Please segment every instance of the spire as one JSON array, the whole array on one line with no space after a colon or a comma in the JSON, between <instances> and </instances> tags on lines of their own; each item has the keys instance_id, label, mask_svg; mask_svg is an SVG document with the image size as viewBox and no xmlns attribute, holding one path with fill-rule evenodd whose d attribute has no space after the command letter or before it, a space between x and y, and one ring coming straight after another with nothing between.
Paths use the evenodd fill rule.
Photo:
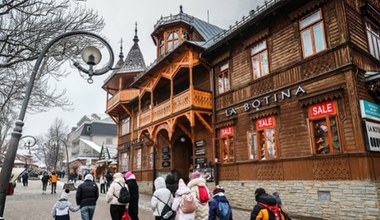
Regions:
<instances>
[{"instance_id":1,"label":"spire","mask_svg":"<svg viewBox=\"0 0 380 220\"><path fill-rule=\"evenodd\" d=\"M183 13L183 8L181 4L180 7L180 13Z\"/></svg>"},{"instance_id":2,"label":"spire","mask_svg":"<svg viewBox=\"0 0 380 220\"><path fill-rule=\"evenodd\" d=\"M123 66L124 62L123 48L122 43L123 43L123 39L121 37L120 45L120 49L119 60L116 65L118 67L119 67Z\"/></svg>"},{"instance_id":3,"label":"spire","mask_svg":"<svg viewBox=\"0 0 380 220\"><path fill-rule=\"evenodd\" d=\"M135 22L135 35L133 41L136 43L138 43L139 40L137 34L137 22Z\"/></svg>"}]
</instances>

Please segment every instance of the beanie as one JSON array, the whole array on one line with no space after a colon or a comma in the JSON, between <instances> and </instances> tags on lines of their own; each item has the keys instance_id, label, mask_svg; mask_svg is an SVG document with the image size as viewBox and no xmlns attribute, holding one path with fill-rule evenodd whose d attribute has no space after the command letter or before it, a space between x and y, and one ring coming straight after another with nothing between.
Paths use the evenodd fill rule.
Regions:
<instances>
[{"instance_id":1,"label":"beanie","mask_svg":"<svg viewBox=\"0 0 380 220\"><path fill-rule=\"evenodd\" d=\"M255 191L255 196L256 202L260 196L266 193L265 189L261 188L257 188Z\"/></svg>"},{"instance_id":2,"label":"beanie","mask_svg":"<svg viewBox=\"0 0 380 220\"><path fill-rule=\"evenodd\" d=\"M196 171L191 174L191 179L195 179L200 177L201 176L200 172Z\"/></svg>"},{"instance_id":3,"label":"beanie","mask_svg":"<svg viewBox=\"0 0 380 220\"><path fill-rule=\"evenodd\" d=\"M224 193L225 191L223 187L219 185L216 185L213 192L214 195L220 192Z\"/></svg>"},{"instance_id":4,"label":"beanie","mask_svg":"<svg viewBox=\"0 0 380 220\"><path fill-rule=\"evenodd\" d=\"M125 172L125 176L124 174L125 179L128 179L132 174L131 170L130 172L129 170L126 174Z\"/></svg>"}]
</instances>

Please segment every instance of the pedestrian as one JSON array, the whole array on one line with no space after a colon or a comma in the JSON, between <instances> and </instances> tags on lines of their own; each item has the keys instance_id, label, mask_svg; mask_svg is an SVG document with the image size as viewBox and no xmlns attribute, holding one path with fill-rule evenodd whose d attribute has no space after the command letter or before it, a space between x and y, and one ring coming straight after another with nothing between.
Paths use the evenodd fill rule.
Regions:
<instances>
[{"instance_id":1,"label":"pedestrian","mask_svg":"<svg viewBox=\"0 0 380 220\"><path fill-rule=\"evenodd\" d=\"M101 173L99 178L100 188L100 193L106 193L105 188L105 181L106 183L104 173Z\"/></svg>"},{"instance_id":2,"label":"pedestrian","mask_svg":"<svg viewBox=\"0 0 380 220\"><path fill-rule=\"evenodd\" d=\"M261 188L257 188L255 191L255 199L257 203L252 210L250 220L267 220L278 219L285 220L285 217L281 210L277 205L275 197L266 193L265 189Z\"/></svg>"},{"instance_id":3,"label":"pedestrian","mask_svg":"<svg viewBox=\"0 0 380 220\"><path fill-rule=\"evenodd\" d=\"M130 193L131 199L128 205L128 213L132 220L139 220L138 213L139 207L138 209L139 197L139 187L137 183L135 175L130 171L129 170L126 174L125 172L124 178L126 179L126 183L128 186L129 191Z\"/></svg>"},{"instance_id":4,"label":"pedestrian","mask_svg":"<svg viewBox=\"0 0 380 220\"><path fill-rule=\"evenodd\" d=\"M42 192L43 190L42 194L46 194L47 187L49 180L49 176L47 172L45 171L44 170L42 177L41 176L42 186Z\"/></svg>"},{"instance_id":5,"label":"pedestrian","mask_svg":"<svg viewBox=\"0 0 380 220\"><path fill-rule=\"evenodd\" d=\"M121 220L126 210L126 205L128 204L123 204L118 201L118 197L120 193L121 188L124 186L129 187L125 184L125 180L122 174L123 173L118 172L113 175L113 181L106 195L106 202L111 204L110 205L110 213L112 220Z\"/></svg>"},{"instance_id":6,"label":"pedestrian","mask_svg":"<svg viewBox=\"0 0 380 220\"><path fill-rule=\"evenodd\" d=\"M29 175L27 171L24 171L24 172L21 177L22 177L22 182L24 187L27 186L28 186L28 181Z\"/></svg>"},{"instance_id":7,"label":"pedestrian","mask_svg":"<svg viewBox=\"0 0 380 220\"><path fill-rule=\"evenodd\" d=\"M197 171L196 171L191 174L190 179L191 179L188 184L188 186L199 202L199 205L197 206L196 213L196 220L208 220L209 207L208 203L209 197L209 191L206 185L206 180L200 176L202 175Z\"/></svg>"},{"instance_id":8,"label":"pedestrian","mask_svg":"<svg viewBox=\"0 0 380 220\"><path fill-rule=\"evenodd\" d=\"M62 193L60 199L54 204L51 213L52 215L55 220L70 220L70 216L69 211L75 212L79 210L79 206L73 206L68 200L68 198L70 190L68 189L67 189L63 192Z\"/></svg>"},{"instance_id":9,"label":"pedestrian","mask_svg":"<svg viewBox=\"0 0 380 220\"><path fill-rule=\"evenodd\" d=\"M171 192L174 198L176 192L178 188L178 183L175 177L173 169L166 177L165 180L166 186Z\"/></svg>"},{"instance_id":10,"label":"pedestrian","mask_svg":"<svg viewBox=\"0 0 380 220\"><path fill-rule=\"evenodd\" d=\"M51 194L56 193L56 189L57 183L59 179L58 175L53 171L49 179L51 184Z\"/></svg>"},{"instance_id":11,"label":"pedestrian","mask_svg":"<svg viewBox=\"0 0 380 220\"><path fill-rule=\"evenodd\" d=\"M106 190L107 192L110 186L113 181L113 176L108 170L107 173L105 177L106 177Z\"/></svg>"},{"instance_id":12,"label":"pedestrian","mask_svg":"<svg viewBox=\"0 0 380 220\"><path fill-rule=\"evenodd\" d=\"M93 175L89 174L85 176L84 182L79 185L77 189L76 196L76 202L80 207L82 220L92 220L95 211L96 203L99 197L99 191L97 185L94 181Z\"/></svg>"},{"instance_id":13,"label":"pedestrian","mask_svg":"<svg viewBox=\"0 0 380 220\"><path fill-rule=\"evenodd\" d=\"M173 197L169 189L166 188L165 180L162 176L155 178L154 184L155 190L152 197L151 202L151 206L155 220L161 220L166 213L166 209L164 210L165 205L169 206L171 212L171 208Z\"/></svg>"},{"instance_id":14,"label":"pedestrian","mask_svg":"<svg viewBox=\"0 0 380 220\"><path fill-rule=\"evenodd\" d=\"M180 178L179 181L178 185L178 189L176 190L175 197L173 201L172 208L176 213L175 216L175 220L193 220L195 219L195 215L196 207L198 203L195 197L192 193L191 191L184 182L182 178Z\"/></svg>"},{"instance_id":15,"label":"pedestrian","mask_svg":"<svg viewBox=\"0 0 380 220\"><path fill-rule=\"evenodd\" d=\"M215 220L220 219L227 220L231 220L233 219L232 214L232 210L228 200L227 199L225 195L225 191L223 187L219 185L216 185L213 191L213 199L210 201L209 216L208 220Z\"/></svg>"}]
</instances>

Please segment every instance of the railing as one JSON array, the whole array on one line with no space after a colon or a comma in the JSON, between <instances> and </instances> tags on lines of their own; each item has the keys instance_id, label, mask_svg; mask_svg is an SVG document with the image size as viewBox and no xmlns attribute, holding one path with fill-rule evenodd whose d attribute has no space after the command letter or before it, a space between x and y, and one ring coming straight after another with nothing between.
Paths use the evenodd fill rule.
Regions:
<instances>
[{"instance_id":1,"label":"railing","mask_svg":"<svg viewBox=\"0 0 380 220\"><path fill-rule=\"evenodd\" d=\"M190 90L187 90L174 97L172 101L170 99L156 106L151 109L144 112L140 115L140 127L144 126L150 123L171 115L189 107L198 107L208 109L212 109L212 97L211 92L207 92L198 90L193 90L193 93L191 94Z\"/></svg>"},{"instance_id":2,"label":"railing","mask_svg":"<svg viewBox=\"0 0 380 220\"><path fill-rule=\"evenodd\" d=\"M129 101L133 99L139 95L139 90L137 89L125 89L127 90L123 90L118 93L111 98L107 100L107 110L111 109L112 108L121 102L124 102Z\"/></svg>"}]
</instances>

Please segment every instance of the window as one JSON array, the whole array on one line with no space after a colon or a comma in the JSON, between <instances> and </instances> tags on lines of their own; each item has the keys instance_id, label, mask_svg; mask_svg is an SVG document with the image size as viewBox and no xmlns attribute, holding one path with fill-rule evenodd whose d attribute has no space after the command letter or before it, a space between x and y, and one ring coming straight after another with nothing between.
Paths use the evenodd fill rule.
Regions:
<instances>
[{"instance_id":1,"label":"window","mask_svg":"<svg viewBox=\"0 0 380 220\"><path fill-rule=\"evenodd\" d=\"M126 153L122 153L121 156L121 168L124 172L125 171L129 170L129 165L128 167L129 160L129 156L127 152Z\"/></svg>"},{"instance_id":2,"label":"window","mask_svg":"<svg viewBox=\"0 0 380 220\"><path fill-rule=\"evenodd\" d=\"M234 136L234 130L232 126L228 126L230 127L225 127L220 129L220 131L219 136L220 136L219 140L219 144L217 146L221 149L219 149L216 151L220 153L220 162L232 162L235 160L234 143L234 139L233 134Z\"/></svg>"},{"instance_id":3,"label":"window","mask_svg":"<svg viewBox=\"0 0 380 220\"><path fill-rule=\"evenodd\" d=\"M218 93L221 94L225 92L230 90L230 85L229 70L229 66L228 62L226 62L219 66L217 70L217 79L218 89Z\"/></svg>"},{"instance_id":4,"label":"window","mask_svg":"<svg viewBox=\"0 0 380 220\"><path fill-rule=\"evenodd\" d=\"M140 148L136 149L135 148L134 163L134 168L137 170L141 170L142 168L142 149Z\"/></svg>"},{"instance_id":5,"label":"window","mask_svg":"<svg viewBox=\"0 0 380 220\"><path fill-rule=\"evenodd\" d=\"M368 22L366 22L366 29L368 40L369 50L370 54L376 58L376 59L380 60L380 33L379 28L372 23Z\"/></svg>"},{"instance_id":6,"label":"window","mask_svg":"<svg viewBox=\"0 0 380 220\"><path fill-rule=\"evenodd\" d=\"M122 120L121 131L121 135L125 135L131 132L130 127L130 119L129 117L127 118Z\"/></svg>"},{"instance_id":7,"label":"window","mask_svg":"<svg viewBox=\"0 0 380 220\"><path fill-rule=\"evenodd\" d=\"M266 41L264 40L254 45L251 49L251 56L253 75L253 79L257 79L268 74L269 73L268 64L268 58Z\"/></svg>"},{"instance_id":8,"label":"window","mask_svg":"<svg viewBox=\"0 0 380 220\"><path fill-rule=\"evenodd\" d=\"M275 117L273 116L269 116L269 117L258 119L256 122L256 141L258 148L258 154L257 158L260 160L274 159L278 157L278 153L276 136L275 123Z\"/></svg>"},{"instance_id":9,"label":"window","mask_svg":"<svg viewBox=\"0 0 380 220\"><path fill-rule=\"evenodd\" d=\"M178 35L177 31L174 31L169 33L167 42L168 46L168 51L170 51L174 49L174 48L178 46Z\"/></svg>"},{"instance_id":10,"label":"window","mask_svg":"<svg viewBox=\"0 0 380 220\"><path fill-rule=\"evenodd\" d=\"M112 145L113 143L113 138L108 138L110 137L106 138L106 145Z\"/></svg>"},{"instance_id":11,"label":"window","mask_svg":"<svg viewBox=\"0 0 380 220\"><path fill-rule=\"evenodd\" d=\"M342 152L342 150L337 120L336 103L332 101L327 101L329 102L320 103L309 107L309 117L312 130L313 147L313 151L317 154L323 154L338 153Z\"/></svg>"},{"instance_id":12,"label":"window","mask_svg":"<svg viewBox=\"0 0 380 220\"><path fill-rule=\"evenodd\" d=\"M252 160L256 160L258 159L257 152L257 144L256 139L257 141L257 136L255 132L247 131L247 136L248 154L248 159Z\"/></svg>"},{"instance_id":13,"label":"window","mask_svg":"<svg viewBox=\"0 0 380 220\"><path fill-rule=\"evenodd\" d=\"M161 56L165 54L165 44L163 36L161 39L160 37L159 50L159 55Z\"/></svg>"},{"instance_id":14,"label":"window","mask_svg":"<svg viewBox=\"0 0 380 220\"><path fill-rule=\"evenodd\" d=\"M308 57L326 49L326 45L324 28L323 21L322 12L323 11L319 10L318 11L301 20L300 20L299 24L300 28L302 44L303 52L304 57Z\"/></svg>"}]
</instances>

